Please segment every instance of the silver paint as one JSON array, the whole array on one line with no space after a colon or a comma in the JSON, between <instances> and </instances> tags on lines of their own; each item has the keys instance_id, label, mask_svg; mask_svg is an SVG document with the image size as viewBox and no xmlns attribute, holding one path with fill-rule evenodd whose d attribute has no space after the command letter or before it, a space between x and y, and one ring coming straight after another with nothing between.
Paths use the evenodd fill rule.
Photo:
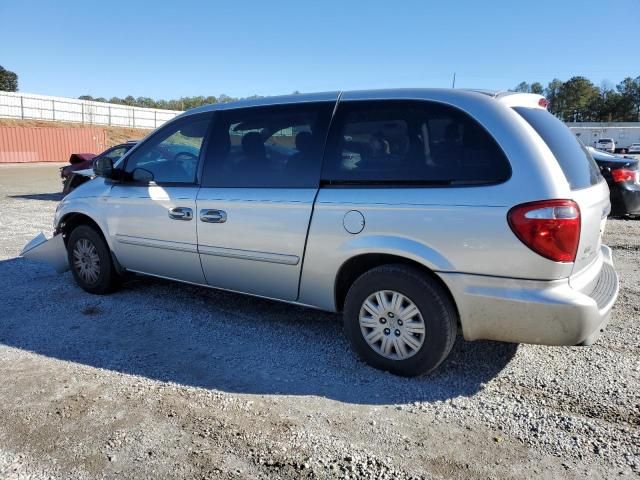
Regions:
<instances>
[{"instance_id":1,"label":"silver paint","mask_svg":"<svg viewBox=\"0 0 640 480\"><path fill-rule=\"evenodd\" d=\"M571 345L589 339L607 319L618 289L600 310L588 294L597 282L604 262L612 263L605 246L601 246L602 214L609 205L607 183L572 192L552 152L528 123L510 107L517 104L536 105L538 96L439 89L407 89L317 94L265 98L203 107L184 113L182 117L202 112L266 105L278 105L322 101L352 102L393 99L428 100L458 107L480 122L493 135L512 165L512 177L500 185L426 188L377 188L263 189L172 187L119 185L97 178L81 186L63 200L56 214L55 226L72 214L84 214L97 223L119 263L126 269L187 282L309 305L331 311L336 310L336 275L347 261L361 254L387 254L414 261L438 275L449 289L460 314L464 337ZM534 253L509 230L507 213L515 204L557 198L577 201L582 217L582 234L576 263L555 263ZM199 213L190 221L173 221L167 213L173 208L185 208ZM355 236L349 214L357 210L366 220L366 227ZM212 223L200 218L202 210L224 212L226 221Z\"/></svg>"}]
</instances>

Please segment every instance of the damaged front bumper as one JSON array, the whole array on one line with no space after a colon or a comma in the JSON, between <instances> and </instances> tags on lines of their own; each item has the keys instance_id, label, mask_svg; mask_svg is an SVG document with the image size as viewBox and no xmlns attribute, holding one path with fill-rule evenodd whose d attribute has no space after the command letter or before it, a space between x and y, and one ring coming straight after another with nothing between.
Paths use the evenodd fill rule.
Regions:
<instances>
[{"instance_id":1,"label":"damaged front bumper","mask_svg":"<svg viewBox=\"0 0 640 480\"><path fill-rule=\"evenodd\" d=\"M25 245L20 255L25 258L46 263L53 267L58 273L62 273L70 269L69 268L67 252L62 233L55 234L50 240L42 232Z\"/></svg>"}]
</instances>

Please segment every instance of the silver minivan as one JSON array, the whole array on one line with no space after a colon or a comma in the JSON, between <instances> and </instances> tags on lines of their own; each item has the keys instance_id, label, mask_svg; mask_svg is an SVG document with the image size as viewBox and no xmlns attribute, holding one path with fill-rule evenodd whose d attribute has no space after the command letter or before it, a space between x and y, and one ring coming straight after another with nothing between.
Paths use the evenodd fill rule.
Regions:
<instances>
[{"instance_id":1,"label":"silver minivan","mask_svg":"<svg viewBox=\"0 0 640 480\"><path fill-rule=\"evenodd\" d=\"M484 339L552 345L592 344L605 326L619 289L610 249L600 242L610 207L608 188L591 156L563 123L546 111L546 100L539 95L439 89L408 89L325 93L265 98L193 109L155 130L114 165L107 159L96 164L97 177L65 197L56 211L54 237L48 241L41 235L25 247L23 256L50 261L61 271L70 268L77 283L90 294L111 292L128 271L253 295L343 313L345 332L357 353L370 365L402 375L419 375L433 370L448 356L459 330L467 340Z\"/></svg>"}]
</instances>

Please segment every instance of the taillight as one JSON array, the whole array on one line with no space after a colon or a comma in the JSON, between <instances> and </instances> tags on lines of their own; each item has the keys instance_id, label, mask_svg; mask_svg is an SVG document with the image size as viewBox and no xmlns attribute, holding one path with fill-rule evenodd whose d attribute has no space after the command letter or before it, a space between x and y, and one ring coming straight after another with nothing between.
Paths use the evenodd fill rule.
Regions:
<instances>
[{"instance_id":1,"label":"taillight","mask_svg":"<svg viewBox=\"0 0 640 480\"><path fill-rule=\"evenodd\" d=\"M544 257L557 262L574 262L576 255L580 237L581 220L579 206L572 200L543 200L519 205L512 208L508 213L508 221L511 228L518 238L528 247Z\"/></svg>"},{"instance_id":2,"label":"taillight","mask_svg":"<svg viewBox=\"0 0 640 480\"><path fill-rule=\"evenodd\" d=\"M628 181L634 181L636 177L636 171L625 169L615 169L611 170L611 174L612 178L615 183L620 183Z\"/></svg>"},{"instance_id":3,"label":"taillight","mask_svg":"<svg viewBox=\"0 0 640 480\"><path fill-rule=\"evenodd\" d=\"M549 101L545 98L540 98L538 102L538 105L543 108L547 109L549 105Z\"/></svg>"}]
</instances>

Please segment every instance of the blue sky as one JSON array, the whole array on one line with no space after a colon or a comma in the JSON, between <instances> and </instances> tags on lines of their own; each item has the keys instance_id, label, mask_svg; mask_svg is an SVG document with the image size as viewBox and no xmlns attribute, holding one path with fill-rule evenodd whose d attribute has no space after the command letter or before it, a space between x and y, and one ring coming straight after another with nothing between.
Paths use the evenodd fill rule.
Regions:
<instances>
[{"instance_id":1,"label":"blue sky","mask_svg":"<svg viewBox=\"0 0 640 480\"><path fill-rule=\"evenodd\" d=\"M457 73L457 86L499 89L511 88L522 80L547 82L555 77L565 80L581 73L598 84L605 79L615 84L625 76L640 76L640 40L636 27L626 21L640 14L640 0L490 1L466 0L308 1L163 1L109 0L105 2L80 1L0 0L0 65L19 74L20 91L74 97L84 94L104 97L133 95L168 99L182 96L227 94L233 96L263 95L330 90L395 87L450 87L453 72Z\"/></svg>"}]
</instances>

